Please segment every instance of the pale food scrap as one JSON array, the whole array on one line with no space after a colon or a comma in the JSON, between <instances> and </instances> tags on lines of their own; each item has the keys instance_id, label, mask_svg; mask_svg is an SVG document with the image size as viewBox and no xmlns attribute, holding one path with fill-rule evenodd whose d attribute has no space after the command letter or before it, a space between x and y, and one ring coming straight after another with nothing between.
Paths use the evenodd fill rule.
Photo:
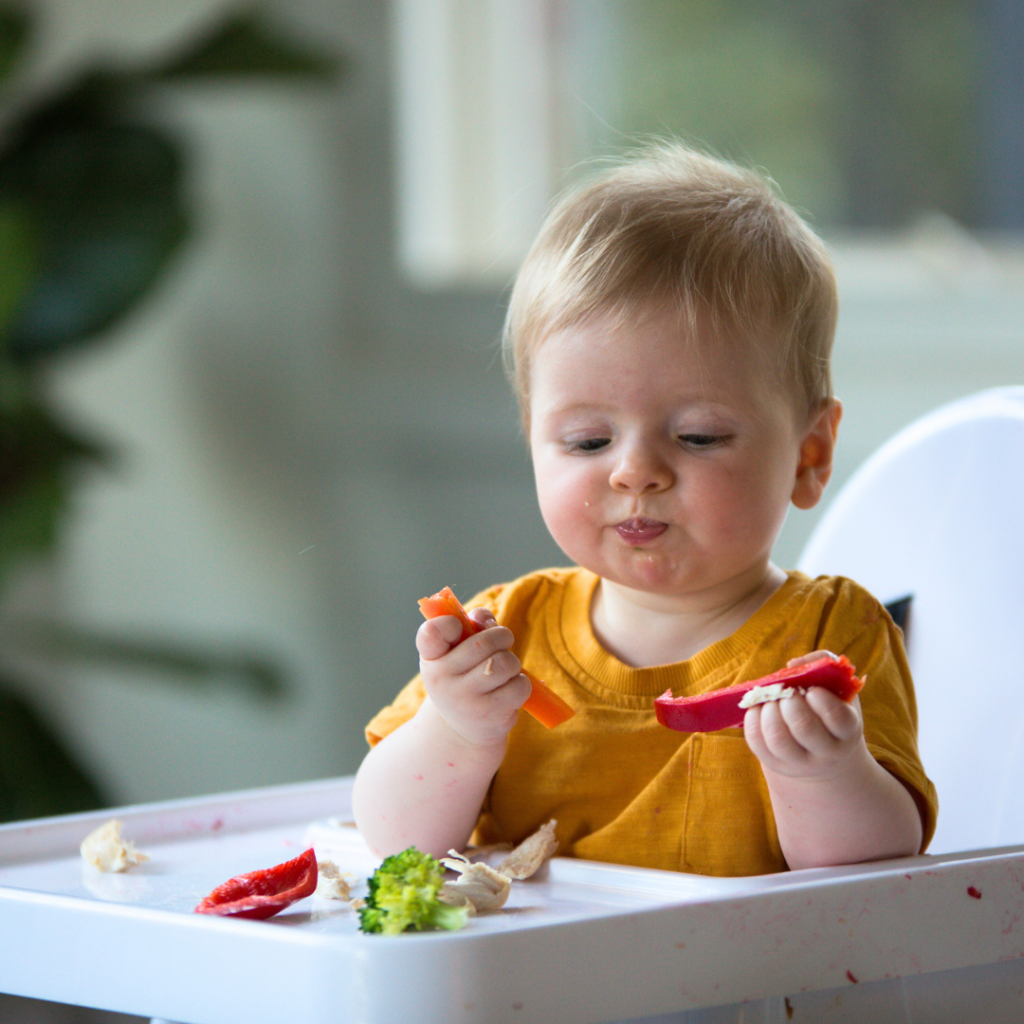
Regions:
<instances>
[{"instance_id":1,"label":"pale food scrap","mask_svg":"<svg viewBox=\"0 0 1024 1024\"><path fill-rule=\"evenodd\" d=\"M501 909L508 900L513 880L524 880L533 875L553 854L559 845L553 834L557 823L553 818L525 840L495 869L480 859L475 862L454 850L449 851L449 857L441 859L442 865L458 874L458 879L444 883L438 895L442 902L457 906L468 906L471 912L487 912ZM493 848L475 848L469 851L475 858Z\"/></svg>"},{"instance_id":2,"label":"pale food scrap","mask_svg":"<svg viewBox=\"0 0 1024 1024\"><path fill-rule=\"evenodd\" d=\"M438 894L439 901L456 906L469 906L473 912L486 912L500 909L508 899L512 880L507 876L499 873L483 862L471 863L462 855L452 850L449 857L442 858L441 862L445 867L458 873L460 877L453 881L445 882Z\"/></svg>"},{"instance_id":3,"label":"pale food scrap","mask_svg":"<svg viewBox=\"0 0 1024 1024\"><path fill-rule=\"evenodd\" d=\"M123 872L134 866L149 860L149 856L136 849L133 842L123 839L121 832L122 824L118 819L112 819L89 834L81 843L80 850L83 859L101 872Z\"/></svg>"},{"instance_id":4,"label":"pale food scrap","mask_svg":"<svg viewBox=\"0 0 1024 1024\"><path fill-rule=\"evenodd\" d=\"M318 860L318 880L315 895L326 899L347 900L351 899L349 877L342 873L336 864L329 860Z\"/></svg>"},{"instance_id":5,"label":"pale food scrap","mask_svg":"<svg viewBox=\"0 0 1024 1024\"><path fill-rule=\"evenodd\" d=\"M556 851L559 844L554 834L557 823L553 818L517 846L509 856L496 868L497 872L511 879L521 880L531 877Z\"/></svg>"},{"instance_id":6,"label":"pale food scrap","mask_svg":"<svg viewBox=\"0 0 1024 1024\"><path fill-rule=\"evenodd\" d=\"M781 682L753 687L744 694L739 703L739 707L743 709L791 697L798 693L803 695L807 693L806 688L787 686Z\"/></svg>"}]
</instances>

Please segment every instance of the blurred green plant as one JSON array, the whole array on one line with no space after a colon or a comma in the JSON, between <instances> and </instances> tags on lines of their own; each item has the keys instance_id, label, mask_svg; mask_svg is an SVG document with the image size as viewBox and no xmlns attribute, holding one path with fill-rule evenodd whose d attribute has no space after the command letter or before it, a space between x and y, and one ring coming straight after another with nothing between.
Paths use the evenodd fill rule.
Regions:
<instances>
[{"instance_id":1,"label":"blurred green plant","mask_svg":"<svg viewBox=\"0 0 1024 1024\"><path fill-rule=\"evenodd\" d=\"M184 185L188 148L157 118L151 98L174 84L268 78L326 81L341 72L341 58L311 51L283 37L257 10L235 12L164 60L122 67L98 63L50 94L12 101L12 92L31 37L32 21L26 6L0 2L0 598L20 568L55 553L83 469L111 465L113 449L64 420L49 399L48 372L63 355L103 340L113 326L129 316L161 278L195 227ZM56 622L14 622L0 618L0 654L13 650L75 665L90 662L158 672L167 679L203 686L240 683L262 699L281 695L285 682L273 659L254 653L163 644L87 632ZM0 821L101 807L105 796L30 699L32 686L0 661Z\"/></svg>"}]
</instances>

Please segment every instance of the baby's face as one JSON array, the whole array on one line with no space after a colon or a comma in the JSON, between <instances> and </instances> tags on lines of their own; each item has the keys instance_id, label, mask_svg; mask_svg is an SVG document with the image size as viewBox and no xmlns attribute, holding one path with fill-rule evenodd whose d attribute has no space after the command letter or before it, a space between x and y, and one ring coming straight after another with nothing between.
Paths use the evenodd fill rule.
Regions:
<instances>
[{"instance_id":1,"label":"baby's face","mask_svg":"<svg viewBox=\"0 0 1024 1024\"><path fill-rule=\"evenodd\" d=\"M650 594L683 597L742 588L768 568L771 550L793 495L805 429L790 400L768 386L754 359L737 358L734 346L716 345L706 330L691 344L683 333L688 328L673 311L622 329L601 321L548 336L534 354L530 382L530 442L541 511L553 538L570 558L612 584Z\"/></svg>"}]
</instances>

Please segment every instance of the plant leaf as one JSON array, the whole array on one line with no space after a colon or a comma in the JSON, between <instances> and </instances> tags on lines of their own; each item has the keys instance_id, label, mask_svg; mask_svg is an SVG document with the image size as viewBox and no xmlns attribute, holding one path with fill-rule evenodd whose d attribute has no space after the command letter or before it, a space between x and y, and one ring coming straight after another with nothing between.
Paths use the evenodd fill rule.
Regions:
<instances>
[{"instance_id":1,"label":"plant leaf","mask_svg":"<svg viewBox=\"0 0 1024 1024\"><path fill-rule=\"evenodd\" d=\"M97 784L82 767L47 721L6 681L0 679L0 822L85 811L105 806L108 802Z\"/></svg>"},{"instance_id":2,"label":"plant leaf","mask_svg":"<svg viewBox=\"0 0 1024 1024\"><path fill-rule=\"evenodd\" d=\"M0 151L0 207L20 210L32 225L37 273L30 287L13 280L0 299L0 318L7 303L8 350L21 360L37 360L92 340L128 312L156 282L188 234L191 225L183 195L181 146L165 130L142 123L146 112L139 101L148 87L193 79L221 80L241 76L281 76L323 79L335 75L341 60L283 39L258 13L234 13L181 55L157 66L123 70L102 67L91 70L54 97L47 97L10 127ZM19 265L25 260L23 244L17 249Z\"/></svg>"},{"instance_id":3,"label":"plant leaf","mask_svg":"<svg viewBox=\"0 0 1024 1024\"><path fill-rule=\"evenodd\" d=\"M74 483L73 469L83 463L102 463L110 458L105 450L57 422L43 407L29 402L19 405L15 396L9 407L0 408L0 590L8 573L21 561L48 553L55 548L62 519L68 507ZM17 391L17 380L5 381L17 371L0 359L0 389L5 397Z\"/></svg>"},{"instance_id":4,"label":"plant leaf","mask_svg":"<svg viewBox=\"0 0 1024 1024\"><path fill-rule=\"evenodd\" d=\"M26 11L17 8L5 7L0 10L0 84L4 81L11 73L22 52L29 33L30 21Z\"/></svg>"},{"instance_id":5,"label":"plant leaf","mask_svg":"<svg viewBox=\"0 0 1024 1024\"><path fill-rule=\"evenodd\" d=\"M133 670L133 682L143 679L137 672L155 673L194 688L208 688L227 685L242 686L260 699L278 699L286 694L285 674L271 657L236 646L217 645L204 647L173 641L132 638L83 629L66 624L36 620L21 620L4 624L0 634L6 648L42 658L78 664L84 663Z\"/></svg>"},{"instance_id":6,"label":"plant leaf","mask_svg":"<svg viewBox=\"0 0 1024 1024\"><path fill-rule=\"evenodd\" d=\"M269 22L256 11L233 13L186 51L163 66L135 76L153 82L166 82L185 79L268 75L325 79L333 78L340 71L340 57L313 50L290 40L275 32Z\"/></svg>"},{"instance_id":7,"label":"plant leaf","mask_svg":"<svg viewBox=\"0 0 1024 1024\"><path fill-rule=\"evenodd\" d=\"M0 353L7 351L4 342L7 326L16 314L20 304L30 285L36 266L36 247L34 243L34 231L30 216L24 208L14 203L0 200Z\"/></svg>"},{"instance_id":8,"label":"plant leaf","mask_svg":"<svg viewBox=\"0 0 1024 1024\"><path fill-rule=\"evenodd\" d=\"M5 494L0 515L0 587L4 583L10 571L26 560L46 554L56 547L59 526L68 505L70 488L60 469L52 464L42 467L10 496Z\"/></svg>"},{"instance_id":9,"label":"plant leaf","mask_svg":"<svg viewBox=\"0 0 1024 1024\"><path fill-rule=\"evenodd\" d=\"M47 108L26 124L0 163L0 198L32 211L36 232L38 271L9 326L8 347L15 358L33 360L86 342L129 311L154 284L187 235L189 221L182 196L181 159L175 144L157 129L116 121L103 111Z\"/></svg>"}]
</instances>

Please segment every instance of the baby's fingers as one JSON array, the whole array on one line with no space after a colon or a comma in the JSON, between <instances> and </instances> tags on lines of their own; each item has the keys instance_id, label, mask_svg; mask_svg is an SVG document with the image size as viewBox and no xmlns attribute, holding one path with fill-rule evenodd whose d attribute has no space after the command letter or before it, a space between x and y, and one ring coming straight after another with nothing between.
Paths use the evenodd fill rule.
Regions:
<instances>
[{"instance_id":1,"label":"baby's fingers","mask_svg":"<svg viewBox=\"0 0 1024 1024\"><path fill-rule=\"evenodd\" d=\"M453 617L440 617L421 624L417 634L417 647L420 654L420 671L430 671L432 678L440 673L452 679L472 680L472 688L477 692L486 692L496 688L521 671L520 663L511 650L514 637L509 629L495 624L462 640L462 631L446 630L447 623L460 624ZM454 643L449 642L449 638L454 636Z\"/></svg>"},{"instance_id":2,"label":"baby's fingers","mask_svg":"<svg viewBox=\"0 0 1024 1024\"><path fill-rule=\"evenodd\" d=\"M806 697L795 696L749 709L744 722L745 735L749 746L764 766L784 775L818 775L835 770L862 739L863 729L859 706L850 706L822 688L813 688Z\"/></svg>"},{"instance_id":3,"label":"baby's fingers","mask_svg":"<svg viewBox=\"0 0 1024 1024\"><path fill-rule=\"evenodd\" d=\"M416 647L420 657L426 660L435 660L447 654L454 644L458 643L462 635L462 625L456 617L445 615L422 622L416 633Z\"/></svg>"},{"instance_id":4,"label":"baby's fingers","mask_svg":"<svg viewBox=\"0 0 1024 1024\"><path fill-rule=\"evenodd\" d=\"M483 694L495 691L521 676L522 667L518 658L513 652L506 650L499 650L469 671L465 677L475 692ZM523 702L528 698L529 692L523 696Z\"/></svg>"},{"instance_id":5,"label":"baby's fingers","mask_svg":"<svg viewBox=\"0 0 1024 1024\"><path fill-rule=\"evenodd\" d=\"M796 698L789 698L784 701L776 701L753 707L747 711L744 721L744 732L748 745L763 764L799 764L807 758L808 751L793 733L791 725L784 715L781 707L782 703L790 703Z\"/></svg>"},{"instance_id":6,"label":"baby's fingers","mask_svg":"<svg viewBox=\"0 0 1024 1024\"><path fill-rule=\"evenodd\" d=\"M470 618L479 625L485 628L489 628L498 622L488 607L477 607L467 613Z\"/></svg>"},{"instance_id":7,"label":"baby's fingers","mask_svg":"<svg viewBox=\"0 0 1024 1024\"><path fill-rule=\"evenodd\" d=\"M811 687L806 696L806 702L831 737L840 742L848 742L857 738L863 730L863 724L859 697L855 697L851 703L847 703L823 687Z\"/></svg>"},{"instance_id":8,"label":"baby's fingers","mask_svg":"<svg viewBox=\"0 0 1024 1024\"><path fill-rule=\"evenodd\" d=\"M794 696L777 702L778 713L795 742L804 751L818 759L833 759L848 745L859 737L861 730L859 714L828 690L820 687L812 687L805 696Z\"/></svg>"},{"instance_id":9,"label":"baby's fingers","mask_svg":"<svg viewBox=\"0 0 1024 1024\"><path fill-rule=\"evenodd\" d=\"M826 649L819 649L788 660L786 664L787 669L816 661L826 656L834 660L838 660L838 656L834 653Z\"/></svg>"}]
</instances>

